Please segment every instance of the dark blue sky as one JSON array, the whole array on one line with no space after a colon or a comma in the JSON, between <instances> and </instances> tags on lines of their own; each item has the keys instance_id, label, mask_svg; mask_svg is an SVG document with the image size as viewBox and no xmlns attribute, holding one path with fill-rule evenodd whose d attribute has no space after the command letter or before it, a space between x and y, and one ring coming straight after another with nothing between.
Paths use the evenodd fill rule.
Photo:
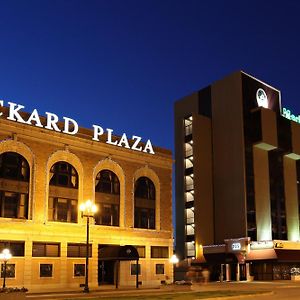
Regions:
<instances>
[{"instance_id":1,"label":"dark blue sky","mask_svg":"<svg viewBox=\"0 0 300 300\"><path fill-rule=\"evenodd\" d=\"M300 112L300 104L298 100L300 60L300 1L295 0L277 1L248 1L138 0L59 1L36 0L0 0L0 98L25 105L27 112L36 107L41 115L46 111L73 118L84 128L96 124L114 129L116 134L126 133L139 135L146 139L150 138L155 145L173 149L173 107L174 101L234 71L241 69L282 90L283 105L289 107L296 113Z\"/></svg>"}]
</instances>

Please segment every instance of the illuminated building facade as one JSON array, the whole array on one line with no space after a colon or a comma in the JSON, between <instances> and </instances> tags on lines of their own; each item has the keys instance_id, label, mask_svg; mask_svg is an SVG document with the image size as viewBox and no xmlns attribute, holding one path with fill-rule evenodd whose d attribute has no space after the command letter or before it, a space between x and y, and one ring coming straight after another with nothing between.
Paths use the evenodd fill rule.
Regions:
<instances>
[{"instance_id":1,"label":"illuminated building facade","mask_svg":"<svg viewBox=\"0 0 300 300\"><path fill-rule=\"evenodd\" d=\"M176 205L176 252L182 258L189 258L195 263L205 263L211 267L212 279L237 280L248 279L252 276L256 279L286 279L291 277L291 268L300 268L299 202L300 203L299 185L300 179L300 131L299 118L286 109L281 107L281 96L280 91L257 79L243 72L237 72L221 80L176 102L175 109Z\"/></svg>"},{"instance_id":2,"label":"illuminated building facade","mask_svg":"<svg viewBox=\"0 0 300 300\"><path fill-rule=\"evenodd\" d=\"M24 286L30 290L55 290L78 289L85 282L86 232L86 219L82 218L79 209L80 204L90 198L98 207L98 211L90 225L89 272L89 285L91 289L107 284L123 286L135 286L137 277L141 286L158 285L167 279L172 280L173 272L169 259L173 253L172 208L171 184L172 176L172 157L170 151L154 147L148 142L149 153L142 151L144 144L135 145L138 151L133 151L131 147L133 142L123 138L124 147L103 142L108 136L97 134L98 141L93 140L93 131L81 127L76 134L65 134L55 129L62 129L63 123L52 124L54 130L42 128L47 122L46 118L39 118L36 111L32 114L20 113L10 104L11 111L6 107L1 107L0 128L0 251L4 248L9 248L13 256L7 265L7 286ZM36 126L28 125L30 119ZM9 113L15 121L8 119Z\"/></svg>"}]
</instances>

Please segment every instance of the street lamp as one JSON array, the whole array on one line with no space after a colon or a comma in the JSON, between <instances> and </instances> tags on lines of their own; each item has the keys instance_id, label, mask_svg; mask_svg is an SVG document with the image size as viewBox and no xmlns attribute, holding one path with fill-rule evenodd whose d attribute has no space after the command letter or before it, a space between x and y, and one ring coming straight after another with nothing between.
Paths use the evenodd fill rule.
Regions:
<instances>
[{"instance_id":1,"label":"street lamp","mask_svg":"<svg viewBox=\"0 0 300 300\"><path fill-rule=\"evenodd\" d=\"M173 254L170 259L170 261L173 265L173 283L175 283L175 266L179 261L178 256L177 258L176 254Z\"/></svg>"},{"instance_id":2,"label":"street lamp","mask_svg":"<svg viewBox=\"0 0 300 300\"><path fill-rule=\"evenodd\" d=\"M89 292L88 279L88 272L89 252L89 218L93 218L95 213L97 212L97 206L90 201L92 200L87 200L86 202L81 204L80 206L81 216L82 218L85 217L87 218L86 233L86 255L85 274L85 286L83 292L87 293Z\"/></svg>"},{"instance_id":3,"label":"street lamp","mask_svg":"<svg viewBox=\"0 0 300 300\"><path fill-rule=\"evenodd\" d=\"M11 254L9 249L3 249L3 250L0 254L0 259L4 261L3 279L3 290L6 286L6 272L7 262L10 258L11 260L12 255L13 254Z\"/></svg>"}]
</instances>

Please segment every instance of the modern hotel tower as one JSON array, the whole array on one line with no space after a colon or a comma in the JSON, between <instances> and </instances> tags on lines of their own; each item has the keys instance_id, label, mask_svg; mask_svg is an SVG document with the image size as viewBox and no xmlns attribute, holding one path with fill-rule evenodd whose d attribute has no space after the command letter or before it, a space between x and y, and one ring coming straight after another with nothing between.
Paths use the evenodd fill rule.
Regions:
<instances>
[{"instance_id":1,"label":"modern hotel tower","mask_svg":"<svg viewBox=\"0 0 300 300\"><path fill-rule=\"evenodd\" d=\"M279 90L243 72L237 72L180 100L175 103L176 211L176 251L181 259L187 259L193 263L205 264L211 268L212 278L219 279L288 279L300 266L299 204L300 160L300 130L299 117L292 114L290 110L281 107L281 95Z\"/></svg>"}]
</instances>

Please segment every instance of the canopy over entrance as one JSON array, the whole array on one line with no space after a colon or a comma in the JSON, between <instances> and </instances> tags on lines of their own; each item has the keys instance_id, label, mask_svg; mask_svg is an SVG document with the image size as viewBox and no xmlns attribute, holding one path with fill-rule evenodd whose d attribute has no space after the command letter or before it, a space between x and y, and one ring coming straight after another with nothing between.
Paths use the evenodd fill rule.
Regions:
<instances>
[{"instance_id":1,"label":"canopy over entrance","mask_svg":"<svg viewBox=\"0 0 300 300\"><path fill-rule=\"evenodd\" d=\"M114 245L108 245L103 247L98 250L98 259L99 261L103 261L102 264L105 261L116 261L116 273L115 282L116 288L118 288L119 280L119 267L120 261L132 261L132 260L136 261L136 288L140 287L139 286L139 282L138 278L139 274L138 270L139 270L138 266L139 256L137 249L133 246L129 245L124 246Z\"/></svg>"},{"instance_id":2,"label":"canopy over entrance","mask_svg":"<svg viewBox=\"0 0 300 300\"><path fill-rule=\"evenodd\" d=\"M113 245L111 246L107 246L100 249L99 250L98 256L99 260L119 260L117 261L124 260L122 261L131 260L139 260L139 256L138 252L135 247L134 247L130 245L122 246L117 246Z\"/></svg>"}]
</instances>

